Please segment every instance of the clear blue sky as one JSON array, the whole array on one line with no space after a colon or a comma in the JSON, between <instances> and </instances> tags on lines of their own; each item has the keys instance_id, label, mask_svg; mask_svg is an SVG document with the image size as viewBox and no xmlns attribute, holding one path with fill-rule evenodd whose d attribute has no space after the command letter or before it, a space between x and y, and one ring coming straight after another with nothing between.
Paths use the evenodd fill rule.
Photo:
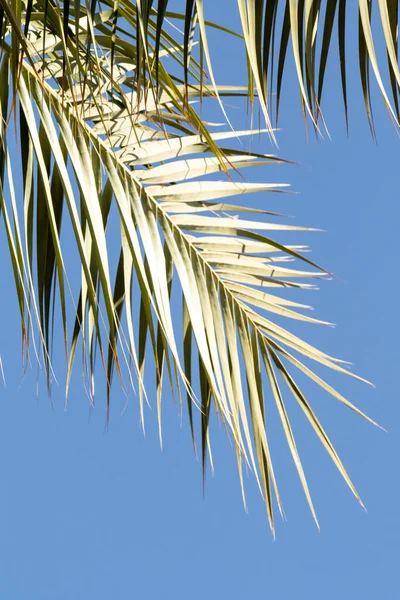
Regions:
<instances>
[{"instance_id":1,"label":"clear blue sky","mask_svg":"<svg viewBox=\"0 0 400 600\"><path fill-rule=\"evenodd\" d=\"M288 522L277 521L277 540L271 539L265 510L252 477L247 486L249 514L243 512L234 455L224 432L213 426L215 477L208 476L203 500L201 469L192 452L186 416L183 427L166 387L164 406L164 448L161 453L157 439L156 410L147 411L147 438L143 439L134 397L123 415L124 398L115 385L110 426L105 432L105 405L100 393L95 410L91 412L81 384L78 358L67 413L63 409L63 389L55 387L52 408L42 381L36 397L36 367L32 367L21 384L20 345L17 309L9 263L3 258L1 308L1 352L8 386L0 391L0 597L6 600L177 599L305 598L309 600L400 599L398 571L400 533L399 494L400 408L398 386L400 325L398 303L400 144L381 101L374 103L379 145L370 138L354 59L350 69L350 137L346 137L336 70L331 70L325 98L325 113L333 140L305 140L296 86L286 84L281 113L280 154L303 164L299 167L262 168L251 175L254 181L287 181L302 195L267 197L270 208L296 215L296 223L327 229L325 234L303 234L301 241L312 243L313 258L339 276L306 299L315 305L317 315L337 323L336 330L308 326L299 329L314 344L355 363L356 372L376 383L376 390L345 378L327 374L328 380L390 431L386 435L351 413L313 385L304 386L366 504L367 513L358 505L306 423L293 406L294 427L321 525L319 534L310 515L281 433L273 435L275 463ZM214 65L221 82L246 82L242 61L238 66L219 46ZM209 5L227 25L236 25L234 11L225 10L236 3L226 0ZM62 372L63 353L58 351L54 366ZM0 250L4 253L4 229L1 225ZM217 49L214 36L211 49ZM264 149L270 151L266 137Z\"/></svg>"}]
</instances>

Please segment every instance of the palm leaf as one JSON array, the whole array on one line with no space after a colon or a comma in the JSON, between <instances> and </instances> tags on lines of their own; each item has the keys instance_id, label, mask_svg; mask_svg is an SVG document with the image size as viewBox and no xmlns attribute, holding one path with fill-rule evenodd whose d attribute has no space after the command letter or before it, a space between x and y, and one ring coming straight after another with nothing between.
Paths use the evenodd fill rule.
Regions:
<instances>
[{"instance_id":1,"label":"palm leaf","mask_svg":"<svg viewBox=\"0 0 400 600\"><path fill-rule=\"evenodd\" d=\"M140 413L144 428L145 358L151 353L157 389L157 410L161 442L161 406L164 377L181 399L181 386L186 391L190 424L194 441L194 420L199 412L203 469L211 455L209 420L213 408L233 437L242 489L244 464L253 469L265 500L269 522L274 530L274 501L282 508L267 432L266 381L270 387L312 514L316 517L284 399L284 385L295 398L353 493L359 497L324 429L287 366L291 364L352 410L366 416L307 366L309 359L352 377L345 364L314 347L274 321L275 316L322 324L301 312L309 307L282 295L283 290L310 288L328 273L306 257L303 245L283 244L274 237L277 232L290 236L310 228L287 225L274 214L235 203L235 198L256 191L263 194L284 191L285 184L235 181L236 169L283 162L279 157L219 146L219 142L252 135L252 130L215 132L196 113L192 101L212 97L221 103L224 95L243 95L243 88L236 86L219 87L212 76L208 86L201 64L190 54L191 32L197 16L209 70L211 66L205 39L206 24L201 1L187 3L184 40L175 39L163 28L167 2L157 14L149 2L108 4L113 8L95 14L84 5L73 3L60 7L37 0L25 13L4 5L1 68L0 204L14 276L21 317L23 341L27 346L31 330L45 366L49 389L52 377L51 356L54 315L51 298L59 302L68 367L66 393L79 346L82 350L88 395L93 401L97 354L106 379L108 411L110 407L112 378L115 372L128 393L138 379ZM303 102L317 124L319 103L313 95L315 60L314 32L318 22L317 5L307 2L305 13L312 22L301 41L298 32L293 42L299 71L308 71L302 85ZM246 22L249 60L271 133L267 104L262 85L270 71L257 54L262 33L258 21L261 12L249 11L251 2L239 3ZM79 290L73 301L73 315L67 306L68 267L62 233L67 224L76 249L81 272ZM19 113L21 152L10 157L7 144L13 133L9 119ZM24 212L20 214L13 184L18 167L24 176ZM183 341L177 340L175 297L182 297ZM392 65L394 54L391 15L382 9ZM111 211L118 215L120 240L107 234ZM183 80L166 70L164 57L183 69ZM290 2L290 21L297 31L296 3ZM275 17L266 19L269 39L274 37ZM372 53L370 34L363 23L367 53ZM198 364L198 386L193 365ZM67 334L73 323L71 341Z\"/></svg>"},{"instance_id":2,"label":"palm leaf","mask_svg":"<svg viewBox=\"0 0 400 600\"><path fill-rule=\"evenodd\" d=\"M398 48L398 2L391 0L359 0L355 2L343 0L249 0L236 0L242 27L242 33L249 71L249 98L253 99L257 93L266 118L267 127L271 127L272 115L278 114L287 55L290 48L294 59L296 76L299 87L302 108L318 131L323 107L322 91L327 86L329 77L328 62L336 62L341 74L345 117L348 124L347 65L354 57L352 53L357 52L355 44L346 44L346 38L353 40L357 25L359 30L360 79L366 112L373 131L373 122L369 84L369 71L371 67L388 112L398 128L399 83ZM209 27L224 31L223 23L213 23L210 13L211 21L205 21ZM378 57L383 56L382 49L387 56L386 65ZM165 12L164 18L171 16L183 18L176 14ZM276 94L275 112L270 108ZM202 29L199 36L206 40L206 32ZM379 39L380 46L377 51L375 39ZM273 67L277 56L278 68ZM202 7L203 2L197 0L197 4ZM230 35L238 35L233 32L226 32Z\"/></svg>"}]
</instances>

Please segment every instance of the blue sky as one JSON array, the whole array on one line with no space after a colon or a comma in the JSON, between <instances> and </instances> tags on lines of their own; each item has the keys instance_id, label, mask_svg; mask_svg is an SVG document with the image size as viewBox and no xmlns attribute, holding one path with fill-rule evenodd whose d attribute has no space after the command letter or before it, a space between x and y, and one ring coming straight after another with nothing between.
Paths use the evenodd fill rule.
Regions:
<instances>
[{"instance_id":1,"label":"blue sky","mask_svg":"<svg viewBox=\"0 0 400 600\"><path fill-rule=\"evenodd\" d=\"M356 502L314 435L293 405L294 427L321 526L320 534L314 525L281 433L272 432L275 464L288 522L276 521L277 539L272 540L264 507L253 478L247 480L248 515L243 510L233 450L223 431L213 424L214 477L208 476L203 499L201 467L193 455L186 416L182 428L177 408L165 387L163 452L159 449L155 408L147 413L147 439L143 439L134 397L123 415L124 398L115 385L110 425L105 431L105 405L100 393L95 410L91 412L81 384L78 359L67 412L63 411L63 389L55 387L52 407L42 382L36 395L37 370L33 365L21 382L20 345L17 309L10 266L4 260L1 305L1 353L8 386L0 391L0 597L10 600L66 600L124 598L232 598L270 597L280 599L399 599L398 567L400 532L398 464L400 412L397 379L399 360L400 321L398 307L399 140L377 95L375 104L378 144L369 135L355 61L350 65L350 136L346 136L336 69L330 69L324 108L333 141L305 140L296 86L285 84L278 141L280 155L301 162L301 166L262 168L248 177L255 181L285 181L302 194L268 199L269 208L295 215L297 223L326 229L326 233L303 234L301 240L313 246L312 258L339 276L306 299L316 307L316 316L336 322L336 330L308 326L299 330L314 344L355 363L355 370L376 384L376 390L345 377L326 374L329 381L389 431L385 434L354 415L311 384L303 386L333 441L367 507L367 514ZM220 82L245 80L243 65L217 51L214 65ZM234 12L227 14L228 0L219 2L215 19L229 18L235 27ZM62 371L63 351L56 354L55 366ZM216 37L211 37L211 49L218 50ZM4 234L2 230L0 248L4 253ZM264 150L271 151L266 137Z\"/></svg>"}]
</instances>

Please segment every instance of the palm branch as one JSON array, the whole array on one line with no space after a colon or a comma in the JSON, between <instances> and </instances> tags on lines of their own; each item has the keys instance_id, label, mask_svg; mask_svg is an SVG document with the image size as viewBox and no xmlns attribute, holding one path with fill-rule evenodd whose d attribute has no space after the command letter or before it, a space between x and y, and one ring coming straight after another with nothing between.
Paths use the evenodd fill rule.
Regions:
<instances>
[{"instance_id":1,"label":"palm branch","mask_svg":"<svg viewBox=\"0 0 400 600\"><path fill-rule=\"evenodd\" d=\"M52 354L55 302L59 308L67 362L66 395L78 348L82 348L84 377L89 398L93 402L97 355L106 379L108 411L114 371L127 392L137 384L140 413L144 428L145 366L150 353L156 382L156 399L161 441L161 407L164 379L187 406L194 446L196 416L201 422L201 455L204 470L210 452L209 419L214 409L234 441L243 496L243 467L253 470L265 500L270 524L274 527L273 496L282 509L268 441L265 399L267 382L312 513L316 517L284 399L287 392L294 397L353 493L360 499L334 447L294 376L300 371L353 411L371 420L309 367L309 360L353 377L344 363L309 344L276 322L275 316L322 324L303 312L310 307L284 296L287 289L309 289L328 273L307 257L304 246L283 244L275 232L294 233L308 228L287 225L273 214L235 202L237 195L283 191L285 184L237 182L237 169L284 162L279 156L235 149L235 138L252 136L253 130L217 132L196 113L194 101L218 101L224 111L225 96L254 97L253 87L218 86L213 77L201 2L188 2L184 15L167 13L167 2L158 1L158 12L150 2L103 2L101 6L39 0L13 4L0 0L1 63L0 68L0 208L15 281L26 357L32 347L45 369L49 391L53 377ZM81 279L78 295L71 292L64 236L65 229L79 256ZM210 77L206 77L202 59L193 52L194 27L198 26ZM259 87L251 56L252 36L245 37L257 92L265 106L266 90ZM168 27L169 19L180 19L185 24L182 38ZM112 211L118 216L119 238L109 234ZM273 134L267 110L266 132Z\"/></svg>"},{"instance_id":2,"label":"palm branch","mask_svg":"<svg viewBox=\"0 0 400 600\"><path fill-rule=\"evenodd\" d=\"M147 6L148 10L143 10L141 16L145 25L149 16L157 14L157 33L161 31L163 21L172 16L184 22L185 82L187 78L187 58L192 39L191 28L194 21L198 23L206 63L212 78L212 57L208 51L207 27L212 27L228 35L241 37L248 67L248 94L251 102L257 94L268 126L272 129L273 122L277 122L284 78L289 54L293 56L301 104L305 116L309 117L314 128L319 132L321 125L325 126L323 118L323 92L327 84L327 67L330 60L340 74L345 121L348 128L348 63L356 57L358 61L361 90L371 132L375 135L371 96L371 72L375 79L391 119L398 127L400 122L399 101L400 72L398 62L398 23L399 17L397 0L359 0L354 2L343 0L238 0L236 9L239 13L242 29L240 34L226 29L223 23L212 23L212 15L206 15L203 0L186 0L184 14L168 13L169 0L160 0L156 2L137 2L138 6ZM144 34L148 30L146 24L143 28Z\"/></svg>"}]
</instances>

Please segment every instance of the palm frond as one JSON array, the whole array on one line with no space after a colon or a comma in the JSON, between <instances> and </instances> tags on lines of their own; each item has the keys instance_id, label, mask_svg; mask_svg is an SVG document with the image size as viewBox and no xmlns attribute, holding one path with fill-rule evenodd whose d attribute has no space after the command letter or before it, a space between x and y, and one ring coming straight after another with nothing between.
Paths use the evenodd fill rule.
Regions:
<instances>
[{"instance_id":1,"label":"palm frond","mask_svg":"<svg viewBox=\"0 0 400 600\"><path fill-rule=\"evenodd\" d=\"M77 3L60 6L39 0L27 8L4 5L0 81L0 204L16 286L25 349L31 340L46 370L49 389L52 381L51 350L53 342L54 298L59 303L67 361L67 392L78 348L82 347L84 372L91 401L95 392L96 354L100 359L108 387L107 409L114 371L128 388L139 382L138 396L143 427L146 392L144 377L146 356L153 355L160 437L164 378L181 398L185 391L193 438L196 411L200 417L203 469L210 454L209 419L213 408L231 433L235 446L242 489L244 464L254 471L266 503L269 522L274 529L273 497L282 509L267 433L264 386L268 382L310 509L316 517L284 399L285 389L294 397L353 493L359 497L326 433L288 367L294 366L343 404L371 420L306 365L309 360L353 377L344 364L298 337L274 320L275 316L323 324L301 312L309 307L281 295L282 290L308 288L328 274L305 255L303 246L283 244L274 237L277 232L290 234L311 229L286 224L270 212L235 203L235 198L252 192L267 193L284 191L285 184L234 181L236 169L281 162L280 157L235 149L229 140L254 134L251 130L214 132L196 113L192 100L243 94L242 87L206 84L202 66L189 53L195 8L202 32L206 29L200 1L186 3L184 42L172 38L162 27L168 2L155 14L150 3L110 3L111 10L97 12ZM68 270L63 231L67 226L79 258L81 281L78 296L74 296L71 337ZM184 68L183 81L166 70L161 52ZM119 240L109 234L110 216L115 209L119 220ZM22 174L23 194L18 200L13 184L17 172ZM183 323L182 344L177 341L177 315L181 311ZM20 151L8 152L15 130L20 142ZM249 28L256 15L248 15ZM224 180L214 179L222 171Z\"/></svg>"},{"instance_id":2,"label":"palm frond","mask_svg":"<svg viewBox=\"0 0 400 600\"><path fill-rule=\"evenodd\" d=\"M371 70L389 113L397 128L400 122L399 99L400 72L398 61L398 2L390 0L359 0L355 2L343 0L251 0L236 0L242 27L241 35L249 69L248 90L250 101L258 95L268 128L272 129L271 123L278 118L285 69L289 52L293 57L303 111L318 132L323 121L323 92L328 83L326 75L328 62L336 63L341 75L342 92L346 125L348 125L348 63L358 58L361 88L366 112L371 129L374 134L370 81ZM226 33L230 36L239 34L223 27L225 23L214 23L211 15L204 14L203 0L186 1L186 17L165 11L166 2L158 3L163 5L163 18L173 17L184 19L188 23L190 14L196 11L205 26L199 28L201 40L207 49L207 37L206 26ZM211 57L207 54L207 66L211 68ZM189 41L185 39L184 48L188 47ZM358 44L353 42L358 36Z\"/></svg>"}]
</instances>

